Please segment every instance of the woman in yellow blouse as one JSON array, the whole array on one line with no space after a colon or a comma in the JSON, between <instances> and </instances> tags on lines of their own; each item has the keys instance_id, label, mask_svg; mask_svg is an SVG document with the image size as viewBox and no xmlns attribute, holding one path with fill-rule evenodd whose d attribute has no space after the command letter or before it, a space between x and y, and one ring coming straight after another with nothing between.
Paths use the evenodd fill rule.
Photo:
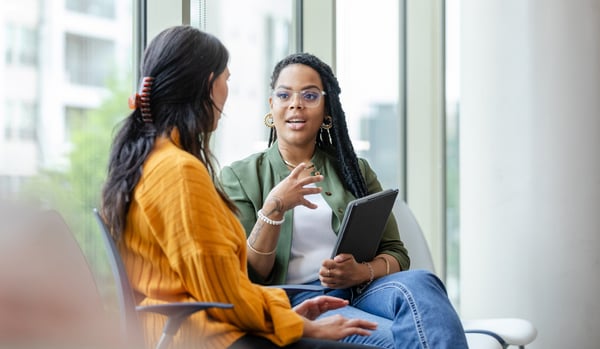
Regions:
<instances>
[{"instance_id":1,"label":"woman in yellow blouse","mask_svg":"<svg viewBox=\"0 0 600 349\"><path fill-rule=\"evenodd\" d=\"M285 346L291 348L332 348L349 346L336 341L349 335L367 335L377 326L372 322L340 316L315 320L323 312L345 306L348 302L337 298L325 296L292 308L284 290L256 285L249 280L246 263L247 245L244 229L236 217L237 208L216 184L209 137L216 128L228 94L228 51L216 37L189 26L177 26L162 31L149 45L144 55L141 71L143 77L140 90L130 101L133 111L123 122L113 142L108 167L108 176L102 192L102 212L118 244L137 297L142 305L170 302L197 301L232 303L234 309L211 309L197 313L185 322L175 338L176 343L187 348L265 348ZM320 192L320 188L304 188L308 184L323 180L318 176L300 179L300 171L295 171L269 193L262 210L266 215L278 207L312 206L303 196ZM164 320L160 315L148 315L144 320L147 342L152 343L158 339ZM256 226L258 232L266 222L259 220Z\"/></svg>"}]
</instances>

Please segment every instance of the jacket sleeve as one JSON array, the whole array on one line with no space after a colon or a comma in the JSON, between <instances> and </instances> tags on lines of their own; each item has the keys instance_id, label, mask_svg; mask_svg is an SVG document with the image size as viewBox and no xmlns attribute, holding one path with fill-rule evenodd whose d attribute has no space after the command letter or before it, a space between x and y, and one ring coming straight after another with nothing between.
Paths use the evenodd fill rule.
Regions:
<instances>
[{"instance_id":1,"label":"jacket sleeve","mask_svg":"<svg viewBox=\"0 0 600 349\"><path fill-rule=\"evenodd\" d=\"M243 180L240 176L239 172L232 167L223 167L220 173L220 182L223 189L231 200L235 203L239 211L239 219L244 228L247 237L249 236L256 223L257 217L256 211L263 205L262 199L265 194L261 194L260 190L264 187L265 183L259 183L260 177L256 172L244 167L241 171L246 171ZM262 285L271 285L284 283L284 271L286 263L282 260L283 256L279 252L279 245L277 253L275 264L272 271L269 276L264 277L253 269L252 265L248 262L248 273L251 280ZM285 222L284 227L289 223Z\"/></svg>"},{"instance_id":2,"label":"jacket sleeve","mask_svg":"<svg viewBox=\"0 0 600 349\"><path fill-rule=\"evenodd\" d=\"M401 239L396 220L392 212L384 229L384 233L378 250L378 254L384 253L392 256L396 258L400 265L402 270L408 270L410 266L410 259L408 255L408 252ZM369 194L381 191L382 187L375 173L365 159L360 159L359 164L365 178L367 189Z\"/></svg>"},{"instance_id":3,"label":"jacket sleeve","mask_svg":"<svg viewBox=\"0 0 600 349\"><path fill-rule=\"evenodd\" d=\"M217 192L206 168L199 162L187 161L170 172L175 173L171 181L161 183L165 188L163 197L159 198L163 203L161 207L166 232L159 239L172 267L181 277L187 290L197 300L230 303L234 305L233 309L208 309L209 314L220 321L232 324L242 330L266 337L278 345L286 345L300 338L303 331L303 319L292 310L288 299L284 291L280 289L262 287L251 282L247 275L245 240L243 229L235 216L228 209ZM250 204L247 208L242 205L243 210L250 210Z\"/></svg>"},{"instance_id":4,"label":"jacket sleeve","mask_svg":"<svg viewBox=\"0 0 600 349\"><path fill-rule=\"evenodd\" d=\"M251 233L256 221L256 212L258 209L256 203L253 203L241 180L231 167L226 166L221 169L219 177L220 183L223 189L228 196L236 205L239 211L238 217L243 226L247 236ZM258 181L256 184L256 188L258 188Z\"/></svg>"}]
</instances>

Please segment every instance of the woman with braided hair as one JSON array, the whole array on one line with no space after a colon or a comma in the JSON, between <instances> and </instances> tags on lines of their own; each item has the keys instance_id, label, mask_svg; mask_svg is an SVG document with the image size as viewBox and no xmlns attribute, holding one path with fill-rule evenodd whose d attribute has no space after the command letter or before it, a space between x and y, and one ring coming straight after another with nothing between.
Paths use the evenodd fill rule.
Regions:
<instances>
[{"instance_id":1,"label":"woman with braided hair","mask_svg":"<svg viewBox=\"0 0 600 349\"><path fill-rule=\"evenodd\" d=\"M337 79L329 66L315 56L307 53L296 53L286 57L275 66L271 79L270 111L263 119L270 132L268 149L223 167L219 176L224 190L237 207L247 235L249 276L255 282L267 285L286 284L311 284L324 286L324 293L349 300L348 306L326 312L321 317L339 314L352 318L368 319L379 324L370 336L348 336L343 341L373 345L384 348L468 348L460 320L448 298L443 283L432 273L421 270L408 270L410 261L392 214L388 221L375 259L359 264L351 254L341 254L332 259L330 254L335 244L339 227L348 201L383 190L376 175L365 159L358 158L350 140L344 111L339 100L340 89ZM270 191L292 172L300 170L296 187L320 189L316 194L306 195L304 204L293 207L285 198L269 196ZM288 295L293 305L322 294L323 291L305 291ZM300 180L320 175L324 180L304 185ZM276 204L267 212L263 206L266 199Z\"/></svg>"},{"instance_id":2,"label":"woman with braided hair","mask_svg":"<svg viewBox=\"0 0 600 349\"><path fill-rule=\"evenodd\" d=\"M164 30L151 41L145 52L141 69L143 78L140 91L130 101L134 111L124 120L113 141L108 167L108 174L102 193L101 213L118 245L137 300L142 305L192 301L232 303L233 309L211 308L193 315L185 321L174 339L176 348L228 348L243 349L294 348L358 348L363 346L336 341L348 335L368 336L377 324L365 319L351 319L343 316L315 319L323 312L345 306L346 300L324 295L292 307L284 291L251 283L247 270L247 249L244 229L236 216L236 206L216 184L209 137L217 127L228 93L228 51L217 38L190 26L176 26ZM266 198L263 210L270 213L282 200L290 208L306 203L303 195L317 193L316 189L302 187L320 180L321 176L299 179L300 168L290 173ZM153 347L164 325L164 316L148 315L143 320L148 347Z\"/></svg>"}]
</instances>

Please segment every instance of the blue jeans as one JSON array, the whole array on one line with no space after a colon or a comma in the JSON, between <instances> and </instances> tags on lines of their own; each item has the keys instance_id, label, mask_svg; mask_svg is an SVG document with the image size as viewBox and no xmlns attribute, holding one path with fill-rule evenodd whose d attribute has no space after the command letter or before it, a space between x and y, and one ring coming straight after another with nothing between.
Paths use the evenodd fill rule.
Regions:
<instances>
[{"instance_id":1,"label":"blue jeans","mask_svg":"<svg viewBox=\"0 0 600 349\"><path fill-rule=\"evenodd\" d=\"M410 270L391 274L376 280L360 294L353 288L337 290L325 290L326 294L349 300L349 305L343 308L326 312L320 316L330 316L334 314L340 314L349 318L360 318L370 320L378 323L378 328L369 336L361 336L355 335L346 337L343 341L377 346L383 348L455 349L468 348L467 343L460 319L448 298L445 287L439 278L429 271L421 270ZM322 293L308 291L289 296L293 306ZM321 284L318 280L311 284Z\"/></svg>"}]
</instances>

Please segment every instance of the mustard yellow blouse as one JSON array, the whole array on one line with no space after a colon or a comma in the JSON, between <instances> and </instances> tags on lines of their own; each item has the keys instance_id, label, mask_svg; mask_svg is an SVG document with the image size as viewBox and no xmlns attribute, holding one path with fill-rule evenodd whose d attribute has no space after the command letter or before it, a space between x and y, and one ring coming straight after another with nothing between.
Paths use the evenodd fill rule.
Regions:
<instances>
[{"instance_id":1,"label":"mustard yellow blouse","mask_svg":"<svg viewBox=\"0 0 600 349\"><path fill-rule=\"evenodd\" d=\"M279 345L286 345L300 338L303 331L303 319L291 309L289 301L283 290L263 287L252 283L248 277L246 254L245 231L239 221L218 195L206 167L196 158L179 147L178 135L175 131L171 137L158 137L153 150L144 164L141 179L135 188L120 249L133 287L140 297L140 305L180 301L205 301L230 303L234 305L233 309L214 309L198 312L186 321L175 338L176 344L196 348L226 348L246 333L262 336ZM159 315L145 315L143 320L147 343L153 346L160 334L165 319Z\"/></svg>"}]
</instances>

